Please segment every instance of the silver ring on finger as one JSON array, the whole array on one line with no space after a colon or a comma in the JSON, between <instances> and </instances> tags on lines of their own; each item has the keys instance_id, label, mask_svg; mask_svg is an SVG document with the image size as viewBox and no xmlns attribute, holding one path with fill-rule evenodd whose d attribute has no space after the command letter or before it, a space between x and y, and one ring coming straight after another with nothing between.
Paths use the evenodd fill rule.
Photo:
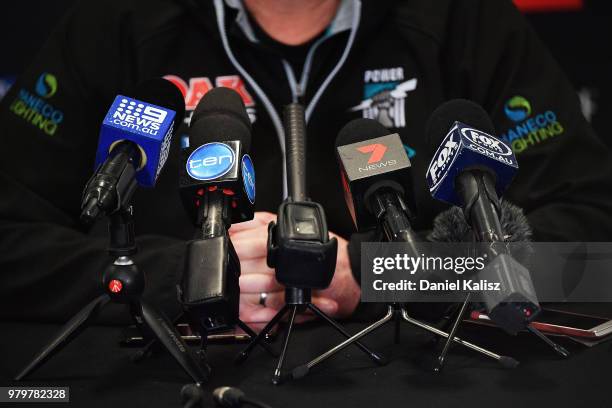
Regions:
<instances>
[{"instance_id":1,"label":"silver ring on finger","mask_svg":"<svg viewBox=\"0 0 612 408\"><path fill-rule=\"evenodd\" d=\"M264 307L266 307L266 302L268 295L266 292L261 292L259 298L259 304L263 306Z\"/></svg>"}]
</instances>

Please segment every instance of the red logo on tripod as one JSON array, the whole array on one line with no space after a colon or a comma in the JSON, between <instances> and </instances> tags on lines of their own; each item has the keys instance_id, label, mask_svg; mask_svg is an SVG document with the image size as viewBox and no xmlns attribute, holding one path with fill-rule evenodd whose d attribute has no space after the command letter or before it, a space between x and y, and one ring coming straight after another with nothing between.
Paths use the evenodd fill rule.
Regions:
<instances>
[{"instance_id":1,"label":"red logo on tripod","mask_svg":"<svg viewBox=\"0 0 612 408\"><path fill-rule=\"evenodd\" d=\"M123 286L121 281L114 279L110 281L108 286L109 290L113 293L118 293L122 290L122 286Z\"/></svg>"},{"instance_id":2,"label":"red logo on tripod","mask_svg":"<svg viewBox=\"0 0 612 408\"><path fill-rule=\"evenodd\" d=\"M381 161L387 149L386 145L380 144L373 144L356 148L362 153L372 153L368 161L368 164L376 163Z\"/></svg>"}]
</instances>

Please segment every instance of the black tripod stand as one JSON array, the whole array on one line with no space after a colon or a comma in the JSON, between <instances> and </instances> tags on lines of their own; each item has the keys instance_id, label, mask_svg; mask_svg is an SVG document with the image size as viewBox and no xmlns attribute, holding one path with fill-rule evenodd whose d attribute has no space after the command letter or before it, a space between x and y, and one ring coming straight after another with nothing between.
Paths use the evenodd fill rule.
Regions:
<instances>
[{"instance_id":1,"label":"black tripod stand","mask_svg":"<svg viewBox=\"0 0 612 408\"><path fill-rule=\"evenodd\" d=\"M427 324L411 317L404 306L398 303L390 304L384 317L343 342L307 363L295 368L292 373L292 378L300 378L308 374L310 369L336 354L341 350L389 322L393 321L395 325L395 343L399 343L400 328L402 320L412 325L428 331L439 337L448 339L439 358L436 371L440 371L451 343L456 343L494 359L505 367L515 367L519 362L510 357L500 355L461 339L455 336L459 323L470 300L469 294L465 300L458 318L453 326L450 334L436 327ZM388 189L382 188L374 198L371 204L382 228L382 232L388 242L399 242L403 244L407 253L414 254L422 253L417 240L411 228L409 220L409 210L401 197Z\"/></svg>"},{"instance_id":2,"label":"black tripod stand","mask_svg":"<svg viewBox=\"0 0 612 408\"><path fill-rule=\"evenodd\" d=\"M110 301L129 305L131 314L137 326L146 340L157 339L169 352L189 376L198 384L206 382L210 371L205 361L198 360L177 333L172 322L152 305L142 300L141 296L145 286L145 277L143 272L139 270L131 258L136 251L133 223L132 206L120 209L111 214L109 224L110 244L109 253L116 258L114 262L105 272L102 280L105 293L93 300L63 326L57 334L14 379L19 380L23 379L77 337Z\"/></svg>"},{"instance_id":3,"label":"black tripod stand","mask_svg":"<svg viewBox=\"0 0 612 408\"><path fill-rule=\"evenodd\" d=\"M286 299L286 303L267 325L263 329L247 346L237 357L237 362L240 363L246 360L254 347L262 341L281 320L285 315L289 314L289 320L284 339L281 351L273 377L272 382L277 385L282 381L282 370L294 324L296 314L310 309L317 316L325 321L346 338L351 338L350 334L343 329L336 321L327 315L311 302L311 293L310 289L287 288L285 292ZM372 351L367 347L358 341L354 341L356 345L379 365L383 365L387 362L383 357Z\"/></svg>"},{"instance_id":4,"label":"black tripod stand","mask_svg":"<svg viewBox=\"0 0 612 408\"><path fill-rule=\"evenodd\" d=\"M480 353L497 361L503 366L507 368L512 368L518 366L518 361L510 357L500 355L455 336L450 337L448 333L435 327L420 321L411 317L404 306L398 303L394 303L389 305L385 316L381 319L357 333L352 337L339 344L316 358L307 363L297 367L292 372L292 377L296 379L303 377L308 374L311 369L339 352L350 345L379 328L390 322L395 324L394 342L399 344L401 322L404 321L410 324L430 332L442 338L452 338L453 342Z\"/></svg>"},{"instance_id":5,"label":"black tripod stand","mask_svg":"<svg viewBox=\"0 0 612 408\"><path fill-rule=\"evenodd\" d=\"M463 320L472 297L471 293L468 293L464 301L460 306L454 321L452 323L451 330L447 337L445 342L434 366L434 371L439 372L442 370L446 356L454 339L460 325ZM563 347L550 339L532 325L527 323L525 326L526 329L553 349L561 357L566 358L570 356L570 353Z\"/></svg>"}]
</instances>

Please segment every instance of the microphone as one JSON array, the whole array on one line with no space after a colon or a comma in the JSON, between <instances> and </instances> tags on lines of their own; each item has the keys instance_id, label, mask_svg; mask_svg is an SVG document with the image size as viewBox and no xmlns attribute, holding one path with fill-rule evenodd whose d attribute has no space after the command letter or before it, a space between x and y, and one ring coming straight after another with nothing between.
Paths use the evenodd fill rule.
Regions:
<instances>
[{"instance_id":1,"label":"microphone","mask_svg":"<svg viewBox=\"0 0 612 408\"><path fill-rule=\"evenodd\" d=\"M255 175L253 163L248 153L251 141L251 126L245 107L240 96L232 89L219 87L207 92L197 106L192 117L189 132L189 147L182 152L185 165L181 167L179 180L182 203L199 229L194 240L188 244L185 271L180 287L181 302L192 310L200 312L198 318L207 329L231 327L238 323L240 290L239 286L240 264L227 230L232 223L253 219L253 207L255 200Z\"/></svg>"},{"instance_id":2,"label":"microphone","mask_svg":"<svg viewBox=\"0 0 612 408\"><path fill-rule=\"evenodd\" d=\"M262 402L247 397L239 388L225 386L223 387L219 387L213 390L213 399L217 405L227 408L238 408L243 405L250 405L259 408L270 408L270 406Z\"/></svg>"},{"instance_id":3,"label":"microphone","mask_svg":"<svg viewBox=\"0 0 612 408\"><path fill-rule=\"evenodd\" d=\"M335 269L337 254L337 241L334 237L330 239L324 210L320 204L310 201L306 192L306 132L304 107L296 102L286 106L284 110L284 120L286 139L286 161L289 197L278 207L277 221L269 224L267 263L269 267L274 268L277 281L295 294L305 289L322 289L328 287L332 280Z\"/></svg>"},{"instance_id":4,"label":"microphone","mask_svg":"<svg viewBox=\"0 0 612 408\"><path fill-rule=\"evenodd\" d=\"M190 383L183 386L180 393L181 401L184 408L192 408L203 407L205 406L204 399L205 394L200 384L194 384Z\"/></svg>"},{"instance_id":5,"label":"microphone","mask_svg":"<svg viewBox=\"0 0 612 408\"><path fill-rule=\"evenodd\" d=\"M132 97L118 95L115 99L102 122L95 162L95 172L83 191L81 219L85 224L90 224L101 216L110 214L129 202L138 184L145 187L154 186L168 157L174 129L182 123L185 110L184 101L181 93L173 84L161 77L141 82L136 88Z\"/></svg>"},{"instance_id":6,"label":"microphone","mask_svg":"<svg viewBox=\"0 0 612 408\"><path fill-rule=\"evenodd\" d=\"M406 202L406 194L412 192L411 164L398 134L392 134L376 120L368 119L355 119L343 127L336 140L336 145L346 203L356 226L359 231L369 229L380 225L389 241L408 243L408 251L415 256L421 256L417 246L418 239L411 226L415 206L412 201Z\"/></svg>"},{"instance_id":7,"label":"microphone","mask_svg":"<svg viewBox=\"0 0 612 408\"><path fill-rule=\"evenodd\" d=\"M192 116L189 131L189 146L182 151L182 158L185 166L180 169L179 182L181 197L185 209L197 225L201 225L209 215L207 211L202 211L202 207L206 207L207 199L207 192L221 191L226 196L229 207L221 214L225 219L226 224L248 221L253 218L253 207L255 200L255 174L253 162L249 154L251 139L251 124L245 107L238 93L228 88L218 87L206 93L197 106ZM219 233L212 231L213 235Z\"/></svg>"},{"instance_id":8,"label":"microphone","mask_svg":"<svg viewBox=\"0 0 612 408\"><path fill-rule=\"evenodd\" d=\"M518 168L518 164L510 146L494 136L494 127L484 109L470 101L458 99L443 104L432 114L427 127L427 137L429 145L435 152L429 165L426 178L431 193L434 198L461 207L465 219L470 226L477 241L485 244L482 249L489 260L487 267L480 272L480 277L500 283L504 290L483 292L486 308L492 320L509 333L514 334L528 325L540 309L528 270L510 255L505 242L505 234L500 222L501 208L499 197L509 185Z\"/></svg>"}]
</instances>

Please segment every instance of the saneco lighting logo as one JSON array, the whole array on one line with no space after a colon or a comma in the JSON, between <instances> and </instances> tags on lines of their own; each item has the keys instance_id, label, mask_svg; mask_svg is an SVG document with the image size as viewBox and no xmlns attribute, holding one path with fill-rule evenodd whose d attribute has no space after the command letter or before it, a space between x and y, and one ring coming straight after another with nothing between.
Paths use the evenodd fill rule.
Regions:
<instances>
[{"instance_id":1,"label":"saneco lighting logo","mask_svg":"<svg viewBox=\"0 0 612 408\"><path fill-rule=\"evenodd\" d=\"M428 184L431 190L435 189L442 179L442 175L445 170L449 168L459 148L459 141L455 140L457 125L455 125L447 135L444 140L442 145L438 149L434 155L427 171Z\"/></svg>"},{"instance_id":2,"label":"saneco lighting logo","mask_svg":"<svg viewBox=\"0 0 612 408\"><path fill-rule=\"evenodd\" d=\"M35 88L36 93L40 96L47 99L52 97L57 92L58 86L57 78L53 75L45 72L40 75L36 83Z\"/></svg>"},{"instance_id":3,"label":"saneco lighting logo","mask_svg":"<svg viewBox=\"0 0 612 408\"><path fill-rule=\"evenodd\" d=\"M118 106L112 116L112 123L124 127L152 135L157 135L160 128L167 116L168 112L160 108L155 107L139 101L127 98L123 98Z\"/></svg>"},{"instance_id":4,"label":"saneco lighting logo","mask_svg":"<svg viewBox=\"0 0 612 408\"><path fill-rule=\"evenodd\" d=\"M224 175L229 172L233 165L235 160L235 152L227 145L222 143L214 142L203 145L199 147L191 153L187 160L186 167L187 173L194 179L203 181L215 179Z\"/></svg>"},{"instance_id":5,"label":"saneco lighting logo","mask_svg":"<svg viewBox=\"0 0 612 408\"><path fill-rule=\"evenodd\" d=\"M461 133L475 146L471 146L478 150L482 149L488 152L504 156L509 156L513 154L512 149L500 140L492 136L477 130L469 128L462 128Z\"/></svg>"},{"instance_id":6,"label":"saneco lighting logo","mask_svg":"<svg viewBox=\"0 0 612 408\"><path fill-rule=\"evenodd\" d=\"M528 100L521 96L515 96L508 100L504 107L504 111L508 118L515 122L520 122L524 120L530 116L532 112L531 105Z\"/></svg>"}]
</instances>

